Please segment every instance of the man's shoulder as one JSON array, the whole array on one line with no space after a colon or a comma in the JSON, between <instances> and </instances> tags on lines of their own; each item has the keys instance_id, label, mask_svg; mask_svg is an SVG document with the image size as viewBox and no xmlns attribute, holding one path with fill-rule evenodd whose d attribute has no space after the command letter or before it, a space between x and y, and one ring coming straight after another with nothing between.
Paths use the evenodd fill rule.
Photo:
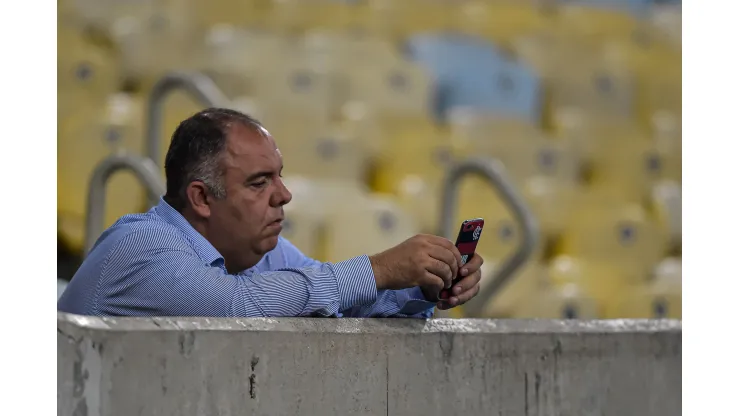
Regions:
<instances>
[{"instance_id":1,"label":"man's shoulder","mask_svg":"<svg viewBox=\"0 0 740 416\"><path fill-rule=\"evenodd\" d=\"M176 227L150 213L123 216L101 235L93 251L100 248L107 252L113 249L122 249L136 251L157 248L165 248L180 249L187 245L187 240L181 231Z\"/></svg>"}]
</instances>

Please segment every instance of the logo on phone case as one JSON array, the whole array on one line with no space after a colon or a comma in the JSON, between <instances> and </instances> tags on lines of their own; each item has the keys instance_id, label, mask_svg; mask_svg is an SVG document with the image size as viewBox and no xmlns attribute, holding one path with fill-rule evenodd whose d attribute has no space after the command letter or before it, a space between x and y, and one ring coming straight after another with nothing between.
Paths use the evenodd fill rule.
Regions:
<instances>
[{"instance_id":1,"label":"logo on phone case","mask_svg":"<svg viewBox=\"0 0 740 416\"><path fill-rule=\"evenodd\" d=\"M473 233L473 240L478 240L482 229L480 226L477 226Z\"/></svg>"}]
</instances>

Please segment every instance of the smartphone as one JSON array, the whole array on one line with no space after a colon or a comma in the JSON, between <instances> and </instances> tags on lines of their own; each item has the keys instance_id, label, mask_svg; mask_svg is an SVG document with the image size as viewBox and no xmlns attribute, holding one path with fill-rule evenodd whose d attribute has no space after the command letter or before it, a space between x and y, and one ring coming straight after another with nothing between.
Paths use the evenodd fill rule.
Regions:
<instances>
[{"instance_id":1,"label":"smartphone","mask_svg":"<svg viewBox=\"0 0 740 416\"><path fill-rule=\"evenodd\" d=\"M463 264L465 264L474 256L477 245L481 235L484 224L484 220L481 218L476 218L463 221L460 228L455 245L459 250ZM446 299L450 297L451 293L449 289L443 289L440 293L440 299ZM456 277L452 283L452 287L460 281L463 277Z\"/></svg>"}]
</instances>

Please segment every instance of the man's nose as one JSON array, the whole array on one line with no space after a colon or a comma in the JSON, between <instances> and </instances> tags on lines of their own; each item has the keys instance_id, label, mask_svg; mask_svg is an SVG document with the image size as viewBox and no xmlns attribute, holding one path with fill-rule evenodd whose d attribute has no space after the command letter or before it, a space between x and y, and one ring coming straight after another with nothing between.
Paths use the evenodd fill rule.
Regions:
<instances>
[{"instance_id":1,"label":"man's nose","mask_svg":"<svg viewBox=\"0 0 740 416\"><path fill-rule=\"evenodd\" d=\"M282 180L280 180L276 191L273 195L273 205L278 206L282 206L288 204L292 199L292 194L285 185Z\"/></svg>"}]
</instances>

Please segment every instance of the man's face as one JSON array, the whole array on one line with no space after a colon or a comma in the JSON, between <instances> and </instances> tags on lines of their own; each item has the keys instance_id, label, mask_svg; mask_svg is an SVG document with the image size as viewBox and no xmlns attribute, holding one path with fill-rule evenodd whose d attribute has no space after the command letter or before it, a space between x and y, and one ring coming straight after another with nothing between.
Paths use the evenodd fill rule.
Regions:
<instances>
[{"instance_id":1,"label":"man's face","mask_svg":"<svg viewBox=\"0 0 740 416\"><path fill-rule=\"evenodd\" d=\"M209 234L218 245L214 244L226 260L226 266L230 273L236 273L253 266L268 252L276 247L282 227L281 223L284 217L283 206L291 200L292 196L281 180L282 157L273 139L266 130L256 127L248 127L236 122L228 133L223 161L224 173L223 179L226 191L226 198L214 201L211 205L210 227Z\"/></svg>"}]
</instances>

